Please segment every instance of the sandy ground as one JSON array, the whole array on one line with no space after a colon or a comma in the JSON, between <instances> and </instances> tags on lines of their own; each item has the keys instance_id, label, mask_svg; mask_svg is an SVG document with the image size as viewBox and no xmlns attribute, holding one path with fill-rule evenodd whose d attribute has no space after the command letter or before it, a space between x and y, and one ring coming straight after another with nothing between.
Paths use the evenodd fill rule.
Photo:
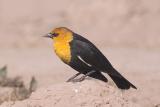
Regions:
<instances>
[{"instance_id":1,"label":"sandy ground","mask_svg":"<svg viewBox=\"0 0 160 107\"><path fill-rule=\"evenodd\" d=\"M45 0L47 1L37 0L33 1L17 0L12 1L6 0L0 0L0 68L6 64L8 65L8 72L10 77L21 76L25 82L25 84L29 84L30 76L35 76L38 82L38 90L31 95L30 99L15 102L9 101L4 102L1 106L4 107L22 107L22 105L26 106L28 103L32 107L42 106L45 107L50 107L49 103L55 107L62 107L65 105L69 106L70 102L72 102L70 107L74 106L81 107L102 107L106 106L133 107L154 107L160 103L160 65L160 21L160 0L102 0L58 0ZM61 62L53 52L50 40L42 38L41 36L49 32L52 28L59 26L66 26L72 29L76 32L83 35L87 38L94 42L111 62L117 70L138 87L138 90L121 91L115 87L111 80L106 84L100 82L95 80L87 80L81 83L75 84L65 82L69 77L76 73L75 71ZM73 92L73 87L81 87L79 93ZM104 92L108 92L103 95L98 96ZM1 89L1 94L6 89ZM49 96L52 96L46 99L44 99ZM58 102L57 99L61 99ZM91 102L95 100L95 103Z\"/></svg>"},{"instance_id":2,"label":"sandy ground","mask_svg":"<svg viewBox=\"0 0 160 107\"><path fill-rule=\"evenodd\" d=\"M141 106L145 106L150 107L160 103L159 97L160 91L159 83L160 79L159 78L160 74L159 70L160 70L159 64L160 62L159 51L152 51L137 49L115 48L110 48L106 49L102 49L104 53L112 62L115 67L127 78L138 87L138 90L134 91L128 91L124 92L129 96L124 96L126 97L133 103L140 104ZM38 49L32 49L29 51L25 49L26 50L13 51L15 50L6 50L2 51L1 56L2 61L1 64L5 63L9 64L9 75L11 76L15 76L19 75L23 77L24 81L25 79L27 85L27 80L29 82L30 77L34 75L37 79L39 84L39 88L49 87L50 86L55 87L57 86L53 84L60 84L62 88L68 83L64 83L68 78L76 72L69 67L64 64L53 54L52 53L51 49L40 49L36 48ZM93 91L95 87L91 86L88 84L87 88L93 88ZM114 86L111 80L110 81L108 85ZM115 88L114 87L114 91L119 91L119 89ZM57 93L57 92L53 90L53 94ZM73 85L69 85L68 88ZM106 94L106 98L108 97ZM21 63L24 62L25 60L25 63ZM66 91L65 89L64 92ZM110 91L112 90L107 90Z\"/></svg>"},{"instance_id":3,"label":"sandy ground","mask_svg":"<svg viewBox=\"0 0 160 107\"><path fill-rule=\"evenodd\" d=\"M91 80L93 81L87 81L86 79L86 81L79 83L74 83L76 84L71 83L65 84L67 83L63 83L48 87L44 89L39 89L37 92L33 93L30 99L22 101L23 102L16 102L14 105L13 102L3 104L2 107L10 106L17 107L38 107L36 106L45 107L64 107L62 106L69 107L75 107L73 106L80 107L112 107L110 106L117 107L121 107L121 106L125 107L134 106L138 107L139 105L134 102L133 102L126 97L126 93L120 92L120 90L116 90L114 87L106 85L105 83L101 83L97 81ZM134 92L133 90L130 92ZM64 104L65 102L65 106Z\"/></svg>"}]
</instances>

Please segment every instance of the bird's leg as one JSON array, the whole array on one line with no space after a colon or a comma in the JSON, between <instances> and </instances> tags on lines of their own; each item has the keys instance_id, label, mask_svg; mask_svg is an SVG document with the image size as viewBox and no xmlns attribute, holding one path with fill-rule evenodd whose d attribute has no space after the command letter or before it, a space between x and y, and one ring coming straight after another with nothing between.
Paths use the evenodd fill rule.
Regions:
<instances>
[{"instance_id":1,"label":"bird's leg","mask_svg":"<svg viewBox=\"0 0 160 107\"><path fill-rule=\"evenodd\" d=\"M83 76L77 79L72 80L72 82L79 82L83 81L86 77L96 72L97 71L93 70L87 73Z\"/></svg>"},{"instance_id":2,"label":"bird's leg","mask_svg":"<svg viewBox=\"0 0 160 107\"><path fill-rule=\"evenodd\" d=\"M70 82L71 81L75 78L81 74L82 73L78 73L69 78L66 82Z\"/></svg>"}]
</instances>

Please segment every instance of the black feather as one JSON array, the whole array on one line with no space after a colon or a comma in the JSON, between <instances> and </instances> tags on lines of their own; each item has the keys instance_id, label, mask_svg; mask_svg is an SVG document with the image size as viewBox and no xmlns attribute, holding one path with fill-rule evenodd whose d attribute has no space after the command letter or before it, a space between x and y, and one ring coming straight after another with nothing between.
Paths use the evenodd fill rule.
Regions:
<instances>
[{"instance_id":1,"label":"black feather","mask_svg":"<svg viewBox=\"0 0 160 107\"><path fill-rule=\"evenodd\" d=\"M86 74L86 73L92 71L90 70L94 70L98 71L94 74L92 74L89 76L106 82L107 82L107 79L102 75L100 71L107 73L115 83L116 84L118 88L125 89L129 89L131 87L136 89L137 88L126 79L118 72L115 70L109 61L95 45L88 40L83 37L79 35L74 33L73 36L74 37L72 41L70 42L71 50L71 60L69 65L74 69L81 73ZM79 56L86 62L85 64L84 62L80 60L77 56ZM90 65L92 66L89 66L86 64L87 62Z\"/></svg>"},{"instance_id":2,"label":"black feather","mask_svg":"<svg viewBox=\"0 0 160 107\"><path fill-rule=\"evenodd\" d=\"M98 71L88 76L99 80L106 82L108 82L108 79L100 72Z\"/></svg>"}]
</instances>

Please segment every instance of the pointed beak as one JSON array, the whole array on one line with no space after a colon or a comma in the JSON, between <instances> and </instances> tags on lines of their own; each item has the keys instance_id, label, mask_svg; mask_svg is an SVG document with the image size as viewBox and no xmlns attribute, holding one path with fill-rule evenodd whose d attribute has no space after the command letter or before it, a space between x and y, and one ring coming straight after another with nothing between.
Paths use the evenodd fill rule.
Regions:
<instances>
[{"instance_id":1,"label":"pointed beak","mask_svg":"<svg viewBox=\"0 0 160 107\"><path fill-rule=\"evenodd\" d=\"M52 40L53 36L51 33L49 33L43 36L44 37L51 38Z\"/></svg>"}]
</instances>

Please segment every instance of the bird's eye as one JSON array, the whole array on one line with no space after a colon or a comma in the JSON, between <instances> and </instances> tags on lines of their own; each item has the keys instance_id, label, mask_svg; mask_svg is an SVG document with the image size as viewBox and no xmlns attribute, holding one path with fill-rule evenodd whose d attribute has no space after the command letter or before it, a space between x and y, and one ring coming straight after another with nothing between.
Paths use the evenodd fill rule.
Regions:
<instances>
[{"instance_id":1,"label":"bird's eye","mask_svg":"<svg viewBox=\"0 0 160 107\"><path fill-rule=\"evenodd\" d=\"M56 37L60 34L57 33L53 33L53 36Z\"/></svg>"}]
</instances>

